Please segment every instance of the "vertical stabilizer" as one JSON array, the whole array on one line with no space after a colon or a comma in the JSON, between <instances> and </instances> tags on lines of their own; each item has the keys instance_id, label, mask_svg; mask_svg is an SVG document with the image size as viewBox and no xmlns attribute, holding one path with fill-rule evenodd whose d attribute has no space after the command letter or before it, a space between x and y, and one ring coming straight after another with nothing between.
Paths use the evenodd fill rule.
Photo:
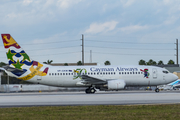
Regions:
<instances>
[{"instance_id":1,"label":"vertical stabilizer","mask_svg":"<svg viewBox=\"0 0 180 120\"><path fill-rule=\"evenodd\" d=\"M4 46L5 50L6 48L6 53L9 65L9 67L11 67L20 70L24 72L11 71L11 72L14 76L19 78L20 79L24 80L28 80L34 77L35 75L44 76L47 74L48 70L48 68L46 68L42 71L39 70L42 68L43 68L43 64L41 64L38 62L31 60L29 56L26 53L20 46L12 37L10 34L1 34Z\"/></svg>"},{"instance_id":2,"label":"vertical stabilizer","mask_svg":"<svg viewBox=\"0 0 180 120\"><path fill-rule=\"evenodd\" d=\"M26 53L20 46L11 36L10 34L1 34L3 40L4 48L6 49L6 53L9 65L14 68L21 69L25 67L30 66L32 65L32 61Z\"/></svg>"}]
</instances>

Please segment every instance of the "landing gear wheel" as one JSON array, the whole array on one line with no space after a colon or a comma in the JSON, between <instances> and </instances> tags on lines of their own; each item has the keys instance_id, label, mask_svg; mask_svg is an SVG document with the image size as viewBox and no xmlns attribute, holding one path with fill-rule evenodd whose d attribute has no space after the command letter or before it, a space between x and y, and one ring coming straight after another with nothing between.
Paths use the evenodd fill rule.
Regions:
<instances>
[{"instance_id":1,"label":"landing gear wheel","mask_svg":"<svg viewBox=\"0 0 180 120\"><path fill-rule=\"evenodd\" d=\"M93 88L89 88L85 90L86 94L93 94L97 91Z\"/></svg>"},{"instance_id":2,"label":"landing gear wheel","mask_svg":"<svg viewBox=\"0 0 180 120\"><path fill-rule=\"evenodd\" d=\"M90 93L90 89L86 89L85 91L87 95L88 94Z\"/></svg>"},{"instance_id":3,"label":"landing gear wheel","mask_svg":"<svg viewBox=\"0 0 180 120\"><path fill-rule=\"evenodd\" d=\"M93 94L97 91L93 88L91 88L90 91L90 93L94 93Z\"/></svg>"},{"instance_id":4,"label":"landing gear wheel","mask_svg":"<svg viewBox=\"0 0 180 120\"><path fill-rule=\"evenodd\" d=\"M159 88L157 88L156 87L155 92L159 92Z\"/></svg>"}]
</instances>

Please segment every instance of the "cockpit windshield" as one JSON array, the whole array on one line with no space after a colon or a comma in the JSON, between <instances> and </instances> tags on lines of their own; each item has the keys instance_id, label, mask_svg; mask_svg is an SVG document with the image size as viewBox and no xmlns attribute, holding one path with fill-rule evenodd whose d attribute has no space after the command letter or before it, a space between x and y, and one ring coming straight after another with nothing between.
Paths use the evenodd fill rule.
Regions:
<instances>
[{"instance_id":1,"label":"cockpit windshield","mask_svg":"<svg viewBox=\"0 0 180 120\"><path fill-rule=\"evenodd\" d=\"M162 71L163 73L168 74L170 72L166 71Z\"/></svg>"}]
</instances>

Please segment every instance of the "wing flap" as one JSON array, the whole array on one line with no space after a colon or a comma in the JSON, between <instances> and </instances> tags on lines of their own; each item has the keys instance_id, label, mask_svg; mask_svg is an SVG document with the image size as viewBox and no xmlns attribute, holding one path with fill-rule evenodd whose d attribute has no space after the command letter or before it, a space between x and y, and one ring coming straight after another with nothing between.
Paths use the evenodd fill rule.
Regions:
<instances>
[{"instance_id":1,"label":"wing flap","mask_svg":"<svg viewBox=\"0 0 180 120\"><path fill-rule=\"evenodd\" d=\"M81 76L83 80L84 85L85 84L89 84L98 85L106 84L108 83L104 80L98 78L87 76L89 75L83 75Z\"/></svg>"}]
</instances>

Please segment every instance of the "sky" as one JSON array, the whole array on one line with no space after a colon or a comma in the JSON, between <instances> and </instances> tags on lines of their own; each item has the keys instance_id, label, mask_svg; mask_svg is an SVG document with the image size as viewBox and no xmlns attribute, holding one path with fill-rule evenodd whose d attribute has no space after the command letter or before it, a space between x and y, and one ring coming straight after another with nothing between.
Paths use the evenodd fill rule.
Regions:
<instances>
[{"instance_id":1,"label":"sky","mask_svg":"<svg viewBox=\"0 0 180 120\"><path fill-rule=\"evenodd\" d=\"M92 62L95 62L102 66L106 60L110 61L112 65L138 65L139 60L143 59L143 60L148 61L152 59L157 62L161 60L166 64L171 59L176 62L175 51L176 47L175 43L176 39L180 39L180 0L0 0L0 33L9 33L27 53L31 59L41 62L49 60L53 60L53 63L76 63L82 59L81 47L82 43L82 33L84 36L85 58L86 63L90 62L90 50L92 50ZM7 62L6 54L2 42L0 44L0 62Z\"/></svg>"}]
</instances>

